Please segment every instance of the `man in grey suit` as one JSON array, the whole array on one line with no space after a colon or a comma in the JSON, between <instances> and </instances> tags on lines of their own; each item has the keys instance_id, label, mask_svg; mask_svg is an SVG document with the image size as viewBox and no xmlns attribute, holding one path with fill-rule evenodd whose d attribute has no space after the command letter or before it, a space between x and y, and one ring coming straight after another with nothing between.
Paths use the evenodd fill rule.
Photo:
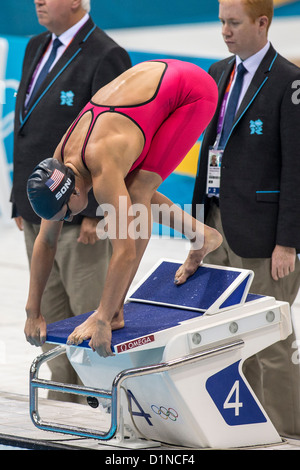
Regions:
<instances>
[{"instance_id":1,"label":"man in grey suit","mask_svg":"<svg viewBox=\"0 0 300 470\"><path fill-rule=\"evenodd\" d=\"M131 61L126 51L94 24L89 14L90 6L89 0L34 0L39 23L47 28L47 32L32 38L29 42L25 53L21 80L18 92L15 111L14 156L14 170L12 195L13 215L19 228L24 231L27 252L30 261L34 242L40 228L40 220L32 210L26 194L26 180L42 157L51 157L62 136L84 106L96 91L119 75L131 66ZM96 309L99 304L111 252L109 241L98 240L96 233L96 226L100 219L96 216L97 204L91 193L88 207L71 222L64 224L52 272L43 297L42 310L48 323ZM77 383L75 374L66 357L51 362L52 380L67 383ZM70 399L66 394L49 392L49 397L57 399ZM38 84L46 68L45 78L39 87Z\"/></svg>"},{"instance_id":2,"label":"man in grey suit","mask_svg":"<svg viewBox=\"0 0 300 470\"><path fill-rule=\"evenodd\" d=\"M209 72L218 84L219 92L219 101L216 113L205 133L201 148L198 172L193 195L193 210L195 216L200 203L204 204L205 223L219 230L223 237L223 245L204 259L206 263L231 266L253 270L255 275L251 289L253 293L273 296L278 300L288 301L292 305L298 293L300 284L300 264L297 254L300 250L300 106L295 99L295 87L300 78L300 69L279 55L268 41L268 31L273 15L273 0L219 0L219 12L224 40L233 56L212 65ZM245 375L280 434L300 439L300 377L296 340L294 332L287 340L279 342L247 361L244 370ZM208 165L213 155L217 155L218 168Z\"/></svg>"}]
</instances>

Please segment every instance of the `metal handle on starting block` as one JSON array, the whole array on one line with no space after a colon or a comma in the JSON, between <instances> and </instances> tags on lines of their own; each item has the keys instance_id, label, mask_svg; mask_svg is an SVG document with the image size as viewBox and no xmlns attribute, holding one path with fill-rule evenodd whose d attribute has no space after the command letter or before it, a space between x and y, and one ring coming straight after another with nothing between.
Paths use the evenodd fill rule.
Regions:
<instances>
[{"instance_id":1,"label":"metal handle on starting block","mask_svg":"<svg viewBox=\"0 0 300 470\"><path fill-rule=\"evenodd\" d=\"M33 362L30 369L30 415L32 420L36 427L45 430L104 440L112 439L117 432L120 421L120 390L122 382L127 379L157 373L166 372L179 367L189 364L189 365L222 353L230 352L244 346L244 341L239 339L225 344L209 348L195 354L175 359L162 363L136 368L128 369L124 370L117 374L113 381L111 391L103 390L85 386L70 385L59 383L38 378L39 370L42 364L66 352L66 347L59 346L37 357ZM109 430L105 432L74 426L48 422L42 420L39 415L38 408L38 396L37 392L38 388L53 390L94 397L111 399L111 425Z\"/></svg>"}]
</instances>

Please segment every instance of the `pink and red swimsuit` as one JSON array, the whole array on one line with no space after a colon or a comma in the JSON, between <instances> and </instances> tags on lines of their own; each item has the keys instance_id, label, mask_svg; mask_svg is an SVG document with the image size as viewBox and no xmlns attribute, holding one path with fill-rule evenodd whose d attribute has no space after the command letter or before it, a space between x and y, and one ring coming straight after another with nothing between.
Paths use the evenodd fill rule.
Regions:
<instances>
[{"instance_id":1,"label":"pink and red swimsuit","mask_svg":"<svg viewBox=\"0 0 300 470\"><path fill-rule=\"evenodd\" d=\"M149 100L140 104L129 106L103 106L90 101L80 113L70 128L62 145L61 153L63 158L65 145L81 117L87 113L91 113L92 117L82 150L82 157L83 163L87 167L85 160L85 150L90 136L97 119L101 114L109 112L122 114L132 120L142 132L145 140L144 149L132 166L130 172L137 168L158 173L164 179L173 172L197 140L209 123L215 112L218 96L217 86L212 78L203 70L194 64L173 59L155 60L166 64L154 96Z\"/></svg>"}]
</instances>

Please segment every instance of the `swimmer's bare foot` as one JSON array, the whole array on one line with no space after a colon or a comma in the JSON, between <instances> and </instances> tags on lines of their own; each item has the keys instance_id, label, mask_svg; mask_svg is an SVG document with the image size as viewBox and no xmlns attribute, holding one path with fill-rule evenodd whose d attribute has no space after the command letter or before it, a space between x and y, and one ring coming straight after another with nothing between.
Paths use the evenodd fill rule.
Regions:
<instances>
[{"instance_id":1,"label":"swimmer's bare foot","mask_svg":"<svg viewBox=\"0 0 300 470\"><path fill-rule=\"evenodd\" d=\"M97 327L98 321L98 319L96 315L98 311L96 311L88 317L84 322L75 328L73 332L69 335L67 342L68 345L78 345L82 343L82 342L91 338L94 332Z\"/></svg>"},{"instance_id":2,"label":"swimmer's bare foot","mask_svg":"<svg viewBox=\"0 0 300 470\"><path fill-rule=\"evenodd\" d=\"M221 245L222 241L222 237L218 231L210 227L205 226L204 231L204 243L201 249L195 249L191 248L187 258L183 264L177 271L175 275L174 282L178 285L185 283L188 278L193 275L201 264L205 256L216 249Z\"/></svg>"},{"instance_id":3,"label":"swimmer's bare foot","mask_svg":"<svg viewBox=\"0 0 300 470\"><path fill-rule=\"evenodd\" d=\"M96 311L88 317L81 325L77 326L68 338L67 344L72 345L70 344L78 345L82 343L83 341L91 339L92 336L95 332L97 328L101 329L101 325L99 325L99 319ZM119 312L115 314L111 322L111 330L120 329L124 327L123 307Z\"/></svg>"}]
</instances>

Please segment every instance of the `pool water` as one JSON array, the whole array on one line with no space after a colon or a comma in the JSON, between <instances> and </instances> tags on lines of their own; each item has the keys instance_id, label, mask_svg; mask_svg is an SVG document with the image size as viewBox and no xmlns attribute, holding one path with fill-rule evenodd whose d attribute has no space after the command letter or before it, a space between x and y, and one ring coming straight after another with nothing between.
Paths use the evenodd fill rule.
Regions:
<instances>
[{"instance_id":1,"label":"pool water","mask_svg":"<svg viewBox=\"0 0 300 470\"><path fill-rule=\"evenodd\" d=\"M13 446L6 445L0 444L0 451L5 450L29 450L29 449Z\"/></svg>"}]
</instances>

